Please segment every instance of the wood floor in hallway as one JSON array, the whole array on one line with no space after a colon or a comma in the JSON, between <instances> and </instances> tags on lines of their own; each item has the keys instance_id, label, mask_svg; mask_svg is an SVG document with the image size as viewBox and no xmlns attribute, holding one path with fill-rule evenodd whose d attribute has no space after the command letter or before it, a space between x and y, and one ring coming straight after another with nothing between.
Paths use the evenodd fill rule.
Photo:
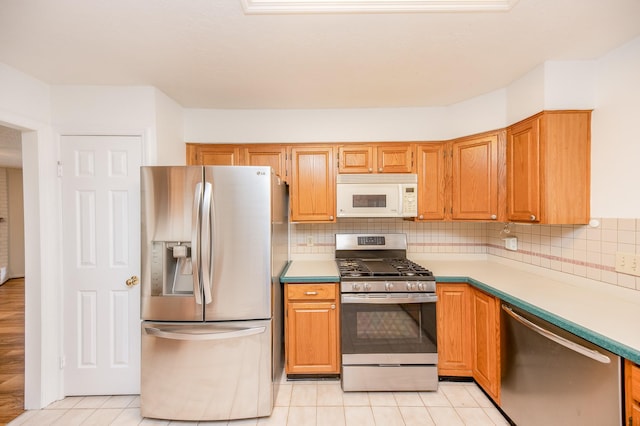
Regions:
<instances>
[{"instance_id":1,"label":"wood floor in hallway","mask_svg":"<svg viewBox=\"0 0 640 426\"><path fill-rule=\"evenodd\" d=\"M0 425L8 423L23 412L24 402L24 313L25 309L24 294L24 278L10 280L0 286Z\"/></svg>"}]
</instances>

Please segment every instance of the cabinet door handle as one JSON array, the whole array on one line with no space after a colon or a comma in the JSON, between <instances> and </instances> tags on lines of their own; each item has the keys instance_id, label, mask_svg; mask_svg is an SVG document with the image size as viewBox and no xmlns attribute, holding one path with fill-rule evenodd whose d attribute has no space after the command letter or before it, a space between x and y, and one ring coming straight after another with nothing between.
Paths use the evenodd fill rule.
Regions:
<instances>
[{"instance_id":1,"label":"cabinet door handle","mask_svg":"<svg viewBox=\"0 0 640 426\"><path fill-rule=\"evenodd\" d=\"M334 304L332 304L331 307L332 310L335 310L336 309L336 305Z\"/></svg>"},{"instance_id":2,"label":"cabinet door handle","mask_svg":"<svg viewBox=\"0 0 640 426\"><path fill-rule=\"evenodd\" d=\"M531 222L532 221L535 221L536 220L536 216L532 214L530 217Z\"/></svg>"},{"instance_id":3,"label":"cabinet door handle","mask_svg":"<svg viewBox=\"0 0 640 426\"><path fill-rule=\"evenodd\" d=\"M314 296L318 294L318 292L316 291L306 291L304 294L308 296Z\"/></svg>"},{"instance_id":4,"label":"cabinet door handle","mask_svg":"<svg viewBox=\"0 0 640 426\"><path fill-rule=\"evenodd\" d=\"M330 215L329 218L329 220L334 220L334 216L332 215Z\"/></svg>"},{"instance_id":5,"label":"cabinet door handle","mask_svg":"<svg viewBox=\"0 0 640 426\"><path fill-rule=\"evenodd\" d=\"M497 215L493 214L492 214L490 218L493 220L496 220L497 219Z\"/></svg>"}]
</instances>

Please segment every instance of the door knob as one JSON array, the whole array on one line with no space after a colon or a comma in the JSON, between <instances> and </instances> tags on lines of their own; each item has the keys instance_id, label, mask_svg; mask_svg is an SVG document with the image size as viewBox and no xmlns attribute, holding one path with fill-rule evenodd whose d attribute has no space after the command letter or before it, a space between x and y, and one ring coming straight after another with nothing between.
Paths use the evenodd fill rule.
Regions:
<instances>
[{"instance_id":1,"label":"door knob","mask_svg":"<svg viewBox=\"0 0 640 426\"><path fill-rule=\"evenodd\" d=\"M133 287L139 283L139 279L136 275L132 276L128 279L126 281L126 286L129 287Z\"/></svg>"}]
</instances>

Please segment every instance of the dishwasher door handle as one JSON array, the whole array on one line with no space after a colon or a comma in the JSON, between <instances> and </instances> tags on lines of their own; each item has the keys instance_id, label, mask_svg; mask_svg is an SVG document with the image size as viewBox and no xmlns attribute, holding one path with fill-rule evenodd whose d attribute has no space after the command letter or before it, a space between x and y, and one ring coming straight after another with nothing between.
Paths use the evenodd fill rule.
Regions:
<instances>
[{"instance_id":1,"label":"dishwasher door handle","mask_svg":"<svg viewBox=\"0 0 640 426\"><path fill-rule=\"evenodd\" d=\"M515 320L544 337L557 343L573 351L599 362L605 364L611 363L610 358L603 354L595 350L583 346L558 335L528 320L515 312L508 306L503 304L502 309Z\"/></svg>"}]
</instances>

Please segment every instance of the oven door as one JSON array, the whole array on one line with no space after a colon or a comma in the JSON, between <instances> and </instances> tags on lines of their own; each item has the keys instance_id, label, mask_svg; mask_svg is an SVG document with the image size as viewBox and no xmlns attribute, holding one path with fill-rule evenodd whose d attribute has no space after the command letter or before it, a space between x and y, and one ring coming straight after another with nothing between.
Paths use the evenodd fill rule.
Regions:
<instances>
[{"instance_id":1,"label":"oven door","mask_svg":"<svg viewBox=\"0 0 640 426\"><path fill-rule=\"evenodd\" d=\"M437 364L436 305L437 296L433 293L360 293L356 294L341 294L341 341L343 365L414 365Z\"/></svg>"}]
</instances>

